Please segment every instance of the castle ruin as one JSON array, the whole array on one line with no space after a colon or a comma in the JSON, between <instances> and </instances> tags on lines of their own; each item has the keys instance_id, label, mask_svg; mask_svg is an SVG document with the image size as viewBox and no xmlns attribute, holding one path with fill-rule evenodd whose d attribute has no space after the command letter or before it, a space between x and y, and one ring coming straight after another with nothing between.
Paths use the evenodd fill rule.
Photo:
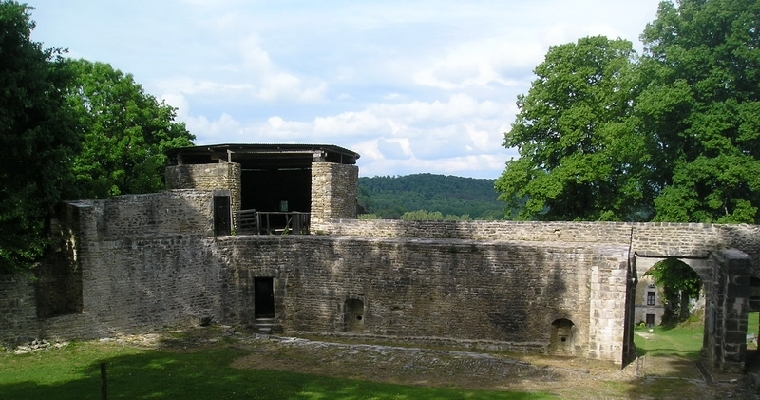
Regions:
<instances>
[{"instance_id":1,"label":"castle ruin","mask_svg":"<svg viewBox=\"0 0 760 400\"><path fill-rule=\"evenodd\" d=\"M359 220L355 217L359 154L333 145L270 144L197 146L170 151L165 192L63 203L53 227L60 240L49 260L38 269L36 282L20 276L0 277L0 341L11 344L36 338L86 339L212 322L248 326L259 331L392 339L479 349L529 351L610 361L621 366L633 359L637 268L671 256L686 262L702 277L705 291L704 357L715 369L743 370L746 359L747 312L760 310L760 298L753 295L760 286L760 227L752 225L687 224L667 223Z\"/></svg>"}]
</instances>

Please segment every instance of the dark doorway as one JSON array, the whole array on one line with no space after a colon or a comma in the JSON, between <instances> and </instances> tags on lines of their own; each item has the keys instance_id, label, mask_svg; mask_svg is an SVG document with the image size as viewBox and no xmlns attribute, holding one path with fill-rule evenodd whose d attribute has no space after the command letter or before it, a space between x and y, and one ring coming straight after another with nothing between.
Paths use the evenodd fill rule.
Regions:
<instances>
[{"instance_id":1,"label":"dark doorway","mask_svg":"<svg viewBox=\"0 0 760 400\"><path fill-rule=\"evenodd\" d=\"M344 330L347 332L360 332L364 330L364 301L357 299L347 299L344 304Z\"/></svg>"},{"instance_id":2,"label":"dark doorway","mask_svg":"<svg viewBox=\"0 0 760 400\"><path fill-rule=\"evenodd\" d=\"M274 286L274 277L254 277L255 295L255 318L275 318Z\"/></svg>"},{"instance_id":3,"label":"dark doorway","mask_svg":"<svg viewBox=\"0 0 760 400\"><path fill-rule=\"evenodd\" d=\"M215 236L229 236L231 232L231 227L230 196L214 196L214 226Z\"/></svg>"},{"instance_id":4,"label":"dark doorway","mask_svg":"<svg viewBox=\"0 0 760 400\"><path fill-rule=\"evenodd\" d=\"M655 318L656 318L655 314L648 314L650 313L646 314L646 326L651 328L655 326Z\"/></svg>"}]
</instances>

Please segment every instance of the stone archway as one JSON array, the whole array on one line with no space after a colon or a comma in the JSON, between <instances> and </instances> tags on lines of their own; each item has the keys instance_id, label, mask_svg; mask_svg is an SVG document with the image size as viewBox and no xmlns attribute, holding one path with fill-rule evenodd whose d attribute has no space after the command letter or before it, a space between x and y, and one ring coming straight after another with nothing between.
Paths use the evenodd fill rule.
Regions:
<instances>
[{"instance_id":1,"label":"stone archway","mask_svg":"<svg viewBox=\"0 0 760 400\"><path fill-rule=\"evenodd\" d=\"M704 297L704 322L702 350L706 362L723 371L733 370L740 371L744 370L747 353L746 338L746 321L750 301L749 297L750 285L749 275L751 268L749 256L742 252L734 249L724 249L712 254L707 252L698 256L683 256L669 252L664 255L649 252L645 254L634 253L633 268L638 279L656 263L669 257L676 258L691 267L702 278ZM632 333L636 321L632 318L627 323L631 325L625 331Z\"/></svg>"},{"instance_id":2,"label":"stone archway","mask_svg":"<svg viewBox=\"0 0 760 400\"><path fill-rule=\"evenodd\" d=\"M684 310L689 312L693 311L703 314L705 307L706 280L710 278L713 267L703 260L695 259L684 259L676 257L663 257L661 258L650 258L637 265L638 274L635 295L635 321L636 325L644 324L649 327L660 325L669 317L674 314L678 315ZM680 274L684 276L691 274L698 281L699 293L695 298L667 299L667 291L662 285L657 283L652 273L660 266L666 266L666 264L677 270L687 270ZM685 303L686 299L690 302ZM697 268L701 273L697 272Z\"/></svg>"},{"instance_id":3,"label":"stone archway","mask_svg":"<svg viewBox=\"0 0 760 400\"><path fill-rule=\"evenodd\" d=\"M549 348L548 349L549 353L557 355L575 355L575 343L577 335L577 329L575 325L571 320L564 318L560 318L553 321L551 325L551 331Z\"/></svg>"}]
</instances>

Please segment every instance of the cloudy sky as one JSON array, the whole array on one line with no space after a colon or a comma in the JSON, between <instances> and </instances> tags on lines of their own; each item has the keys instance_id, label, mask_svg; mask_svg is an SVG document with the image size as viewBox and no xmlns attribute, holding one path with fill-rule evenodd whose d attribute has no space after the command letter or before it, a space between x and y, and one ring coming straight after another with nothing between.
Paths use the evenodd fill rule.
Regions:
<instances>
[{"instance_id":1,"label":"cloudy sky","mask_svg":"<svg viewBox=\"0 0 760 400\"><path fill-rule=\"evenodd\" d=\"M501 175L505 161L517 156L516 150L502 147L503 133L508 130L518 110L515 104L518 93L526 93L534 77L531 70L540 63L550 46L573 42L584 36L600 35L631 40L639 50L638 34L655 18L658 0L352 1L150 0L27 0L37 25L31 37L49 47L68 47L70 57L104 62L133 75L145 91L178 108L178 117L197 138L196 144L227 143L319 143L339 145L360 153L360 176L386 176L428 173L494 179Z\"/></svg>"}]
</instances>

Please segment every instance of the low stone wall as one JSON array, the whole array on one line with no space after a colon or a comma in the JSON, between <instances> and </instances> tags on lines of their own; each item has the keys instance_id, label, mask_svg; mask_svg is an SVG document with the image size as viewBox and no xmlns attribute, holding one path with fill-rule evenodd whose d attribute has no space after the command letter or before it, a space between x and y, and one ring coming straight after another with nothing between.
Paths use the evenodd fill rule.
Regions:
<instances>
[{"instance_id":1,"label":"low stone wall","mask_svg":"<svg viewBox=\"0 0 760 400\"><path fill-rule=\"evenodd\" d=\"M477 240L582 243L629 244L631 239L632 224L620 223L509 221L420 221L386 220L333 219L322 223L312 224L312 233L316 235L325 235L371 237L422 238L469 239Z\"/></svg>"},{"instance_id":2,"label":"low stone wall","mask_svg":"<svg viewBox=\"0 0 760 400\"><path fill-rule=\"evenodd\" d=\"M493 241L519 241L629 245L634 253L645 256L707 257L720 249L737 248L750 255L757 277L760 277L760 226L741 224L659 223L585 222L556 221L552 222L526 221L419 221L385 220L333 219L312 225L312 234L365 237L436 238L467 239Z\"/></svg>"},{"instance_id":3,"label":"low stone wall","mask_svg":"<svg viewBox=\"0 0 760 400\"><path fill-rule=\"evenodd\" d=\"M118 240L128 237L160 237L170 235L188 235L213 236L213 190L173 190L153 194L120 196L102 200L84 200L68 202L66 206L78 209L77 223L71 222L78 228L78 242L85 245L88 241Z\"/></svg>"}]
</instances>

